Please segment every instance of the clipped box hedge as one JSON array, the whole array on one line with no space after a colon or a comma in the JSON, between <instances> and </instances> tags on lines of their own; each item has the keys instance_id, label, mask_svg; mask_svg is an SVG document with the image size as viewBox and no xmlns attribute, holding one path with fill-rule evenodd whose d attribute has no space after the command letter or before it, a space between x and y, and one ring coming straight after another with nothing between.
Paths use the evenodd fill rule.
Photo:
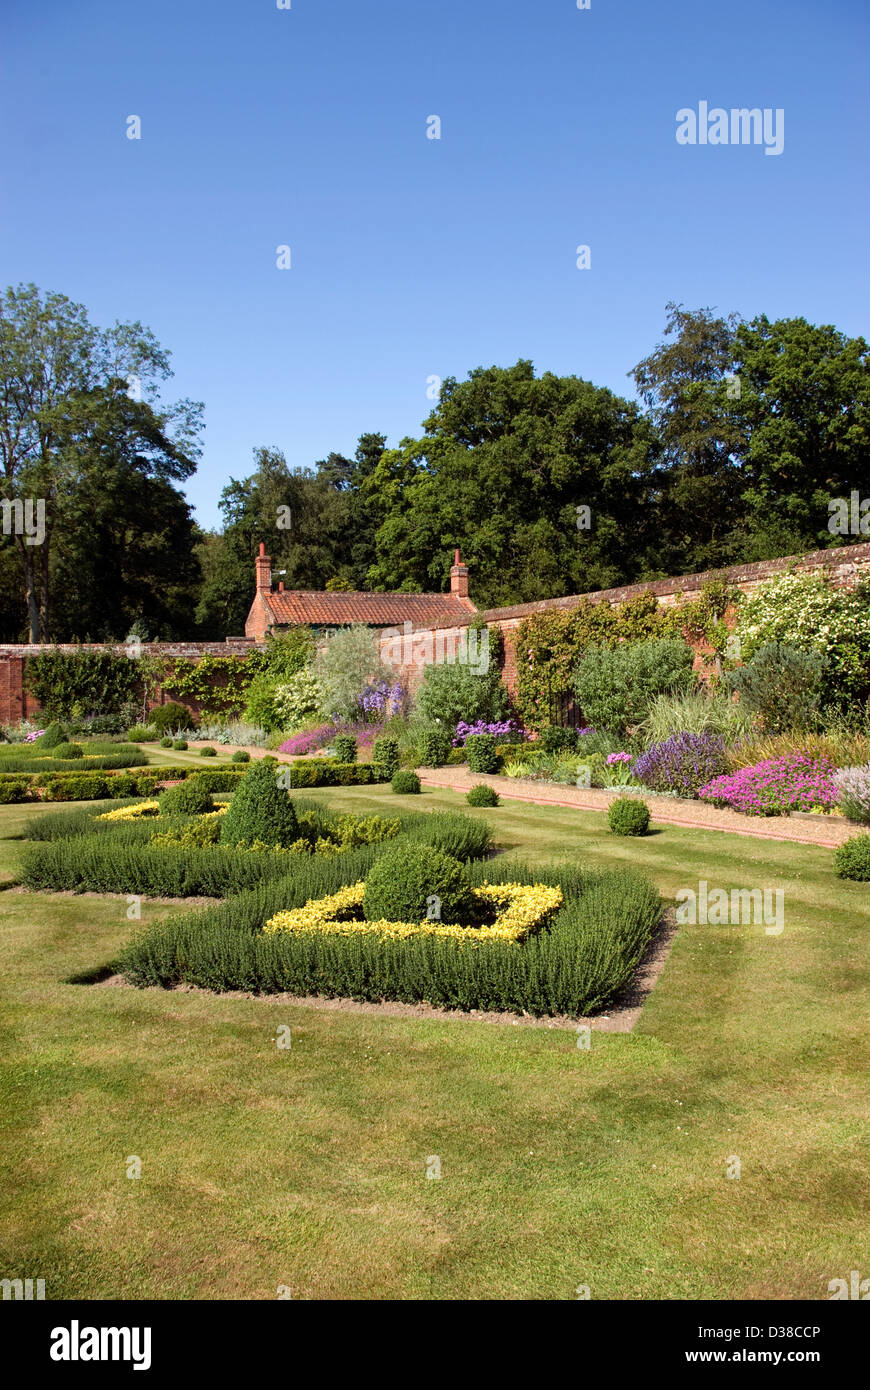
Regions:
<instances>
[{"instance_id":1,"label":"clipped box hedge","mask_svg":"<svg viewBox=\"0 0 870 1390\"><path fill-rule=\"evenodd\" d=\"M606 1007L630 982L662 915L659 894L645 878L630 869L585 871L569 865L541 868L510 862L502 865L496 881L559 885L566 901L549 927L522 943L483 941L473 946L427 933L406 938L309 932L262 933L263 924L277 912L303 906L309 899L323 897L364 877L366 858L361 850L340 859L304 861L300 872L196 913L176 914L141 933L126 949L116 967L134 984L169 986L185 983L216 991L290 992L380 1002L386 999L415 1003L423 1000L443 1008L495 1010L576 1017ZM471 882L493 881L492 867L478 863L470 867Z\"/></svg>"},{"instance_id":2,"label":"clipped box hedge","mask_svg":"<svg viewBox=\"0 0 870 1390\"><path fill-rule=\"evenodd\" d=\"M335 759L299 759L280 766L286 771L289 767L290 790L327 786L350 786L387 782L391 775L384 764L374 763L340 763Z\"/></svg>"},{"instance_id":3,"label":"clipped box hedge","mask_svg":"<svg viewBox=\"0 0 870 1390\"><path fill-rule=\"evenodd\" d=\"M96 800L151 795L159 784L168 781L180 781L194 774L203 781L208 791L216 793L233 791L246 770L242 767L226 768L204 771L194 767L152 767L136 772L105 773L84 771L51 773L45 771L29 775L0 773L0 804L37 800L54 801Z\"/></svg>"},{"instance_id":4,"label":"clipped box hedge","mask_svg":"<svg viewBox=\"0 0 870 1390\"><path fill-rule=\"evenodd\" d=\"M307 858L268 851L241 850L227 845L198 846L150 843L153 834L190 823L191 818L170 814L122 824L99 820L102 808L79 809L39 818L28 830L29 843L22 858L21 883L34 890L112 892L173 897L202 896L225 897L278 877L296 874ZM488 825L457 812L413 813L390 818L399 821L400 835L417 844L425 844L466 861L483 857L490 848L492 835ZM322 823L336 825L340 819L315 803L293 800L299 814L315 814ZM366 846L374 854L381 846Z\"/></svg>"},{"instance_id":5,"label":"clipped box hedge","mask_svg":"<svg viewBox=\"0 0 870 1390\"><path fill-rule=\"evenodd\" d=\"M29 755L0 755L0 775L35 774L70 771L74 772L116 770L148 765L147 756L138 749L130 748L129 750L93 755L86 753L65 757Z\"/></svg>"}]
</instances>

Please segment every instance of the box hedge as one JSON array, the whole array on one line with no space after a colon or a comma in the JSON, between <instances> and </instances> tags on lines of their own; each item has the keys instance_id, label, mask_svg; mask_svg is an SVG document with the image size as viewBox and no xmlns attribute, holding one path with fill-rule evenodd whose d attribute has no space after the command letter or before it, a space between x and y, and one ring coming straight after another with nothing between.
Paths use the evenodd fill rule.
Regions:
<instances>
[{"instance_id":1,"label":"box hedge","mask_svg":"<svg viewBox=\"0 0 870 1390\"><path fill-rule=\"evenodd\" d=\"M287 856L270 851L240 851L228 846L152 845L127 832L141 828L130 826L95 835L32 843L24 850L20 882L32 890L110 892L148 896L186 897L199 896L220 898L251 888L264 881L289 875L288 860L307 862L304 856Z\"/></svg>"},{"instance_id":2,"label":"box hedge","mask_svg":"<svg viewBox=\"0 0 870 1390\"><path fill-rule=\"evenodd\" d=\"M451 751L451 740L447 733L439 729L423 731L419 739L419 760L421 766L438 767L446 763Z\"/></svg>"},{"instance_id":3,"label":"box hedge","mask_svg":"<svg viewBox=\"0 0 870 1390\"><path fill-rule=\"evenodd\" d=\"M149 767L147 771L106 774L80 770L73 772L43 772L25 777L18 774L0 773L0 803L38 800L65 801L152 795L161 782L180 781L195 774L212 793L232 791L244 773L243 768L225 768L207 772L185 767Z\"/></svg>"},{"instance_id":4,"label":"box hedge","mask_svg":"<svg viewBox=\"0 0 870 1390\"><path fill-rule=\"evenodd\" d=\"M391 736L382 736L374 739L372 762L382 770L382 774L377 780L383 781L390 780L392 776L399 768L400 762L399 743L397 739Z\"/></svg>"},{"instance_id":5,"label":"box hedge","mask_svg":"<svg viewBox=\"0 0 870 1390\"><path fill-rule=\"evenodd\" d=\"M487 733L468 735L465 744L466 761L470 770L477 773L491 774L499 772L499 765L496 750L495 736Z\"/></svg>"},{"instance_id":6,"label":"box hedge","mask_svg":"<svg viewBox=\"0 0 870 1390\"><path fill-rule=\"evenodd\" d=\"M429 846L401 844L382 853L365 879L364 914L368 921L386 920L411 923L420 922L434 915L444 923L464 924L470 920L475 904L466 868L457 859Z\"/></svg>"},{"instance_id":7,"label":"box hedge","mask_svg":"<svg viewBox=\"0 0 870 1390\"><path fill-rule=\"evenodd\" d=\"M239 850L225 844L201 847L151 844L151 837L164 829L196 823L185 817L171 816L122 824L97 820L101 807L41 817L27 830L30 842L24 853L22 880L30 888L63 891L126 892L160 896L224 896L250 888L262 881L289 874L288 856L270 851ZM408 842L432 847L463 861L479 858L488 852L492 833L486 825L458 813L399 814L400 833ZM340 821L318 805L294 798L293 804L298 814L314 815L338 829ZM184 855L190 856L186 869Z\"/></svg>"},{"instance_id":8,"label":"box hedge","mask_svg":"<svg viewBox=\"0 0 870 1390\"><path fill-rule=\"evenodd\" d=\"M481 783L474 786L469 790L466 796L466 803L474 807L497 807L500 802L499 794L490 785Z\"/></svg>"},{"instance_id":9,"label":"box hedge","mask_svg":"<svg viewBox=\"0 0 870 1390\"><path fill-rule=\"evenodd\" d=\"M392 776L391 787L393 793L402 795L413 794L421 794L421 782L416 773L410 770L401 769Z\"/></svg>"},{"instance_id":10,"label":"box hedge","mask_svg":"<svg viewBox=\"0 0 870 1390\"><path fill-rule=\"evenodd\" d=\"M298 823L294 806L286 789L279 785L276 765L273 759L264 759L253 764L246 772L233 794L229 808L221 822L220 835L221 843L230 846L260 842L272 846L288 846L299 837Z\"/></svg>"},{"instance_id":11,"label":"box hedge","mask_svg":"<svg viewBox=\"0 0 870 1390\"><path fill-rule=\"evenodd\" d=\"M386 782L389 778L383 763L358 763L342 764L332 759L297 759L284 766L288 769L289 785L292 789L328 786L350 786Z\"/></svg>"},{"instance_id":12,"label":"box hedge","mask_svg":"<svg viewBox=\"0 0 870 1390\"><path fill-rule=\"evenodd\" d=\"M335 759L337 763L344 764L356 763L358 753L357 740L354 735L340 734L333 739L333 746L335 753Z\"/></svg>"}]
</instances>

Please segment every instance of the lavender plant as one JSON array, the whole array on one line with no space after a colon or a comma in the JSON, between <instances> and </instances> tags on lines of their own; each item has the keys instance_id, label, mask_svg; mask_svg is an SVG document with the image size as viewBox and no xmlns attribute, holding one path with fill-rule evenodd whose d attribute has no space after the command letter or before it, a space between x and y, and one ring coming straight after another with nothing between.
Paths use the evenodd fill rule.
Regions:
<instances>
[{"instance_id":1,"label":"lavender plant","mask_svg":"<svg viewBox=\"0 0 870 1390\"><path fill-rule=\"evenodd\" d=\"M653 745L635 761L632 771L636 780L655 791L670 791L689 797L695 797L701 788L726 771L728 766L724 739L720 734L706 733L697 734L685 732Z\"/></svg>"}]
</instances>

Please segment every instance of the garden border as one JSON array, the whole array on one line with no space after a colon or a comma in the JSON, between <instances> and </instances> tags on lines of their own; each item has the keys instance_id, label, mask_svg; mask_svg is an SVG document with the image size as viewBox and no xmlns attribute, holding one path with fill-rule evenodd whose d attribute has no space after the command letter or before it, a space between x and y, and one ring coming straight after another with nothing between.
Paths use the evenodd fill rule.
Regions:
<instances>
[{"instance_id":1,"label":"garden border","mask_svg":"<svg viewBox=\"0 0 870 1390\"><path fill-rule=\"evenodd\" d=\"M654 823L667 824L694 830L708 830L834 849L862 828L841 818L819 817L818 834L811 836L806 834L809 818L793 819L789 816L749 817L727 809L714 808L701 802L678 800L649 793L643 797L649 803ZM447 767L439 769L418 768L421 783L430 787L448 789L463 794L482 777L495 788L501 799L564 807L584 811L605 811L621 793L537 782L533 784L536 792L518 790L518 780L495 774L485 775L467 772L464 768ZM548 787L553 787L553 795L539 794Z\"/></svg>"}]
</instances>

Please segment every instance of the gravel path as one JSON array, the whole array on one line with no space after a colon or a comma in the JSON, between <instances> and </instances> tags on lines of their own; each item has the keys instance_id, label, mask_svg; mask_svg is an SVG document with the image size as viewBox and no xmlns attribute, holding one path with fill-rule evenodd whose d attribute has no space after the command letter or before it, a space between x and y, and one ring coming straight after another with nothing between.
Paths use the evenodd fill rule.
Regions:
<instances>
[{"instance_id":1,"label":"gravel path","mask_svg":"<svg viewBox=\"0 0 870 1390\"><path fill-rule=\"evenodd\" d=\"M824 816L802 817L798 816L748 817L726 809L718 809L706 803L644 794L654 822L683 826L687 828L716 830L748 836L834 848L861 828L840 817ZM420 768L417 772L424 784L465 792L474 784L484 781L491 786L505 799L599 811L606 810L619 793L543 782L527 783L503 776L474 774L464 767Z\"/></svg>"},{"instance_id":2,"label":"gravel path","mask_svg":"<svg viewBox=\"0 0 870 1390\"><path fill-rule=\"evenodd\" d=\"M750 817L725 809L719 809L703 802L660 797L650 793L645 795L655 822L682 826L693 829L708 829L754 837L834 848L858 832L860 827L838 816L803 817L799 816ZM447 766L439 768L417 768L418 775L424 785L447 788L463 793L483 780L494 787L503 799L597 811L605 811L619 793L544 782L524 782L502 776L474 774L463 766ZM228 755L242 748L256 758L267 756L282 756L267 749L238 745L215 745Z\"/></svg>"}]
</instances>

